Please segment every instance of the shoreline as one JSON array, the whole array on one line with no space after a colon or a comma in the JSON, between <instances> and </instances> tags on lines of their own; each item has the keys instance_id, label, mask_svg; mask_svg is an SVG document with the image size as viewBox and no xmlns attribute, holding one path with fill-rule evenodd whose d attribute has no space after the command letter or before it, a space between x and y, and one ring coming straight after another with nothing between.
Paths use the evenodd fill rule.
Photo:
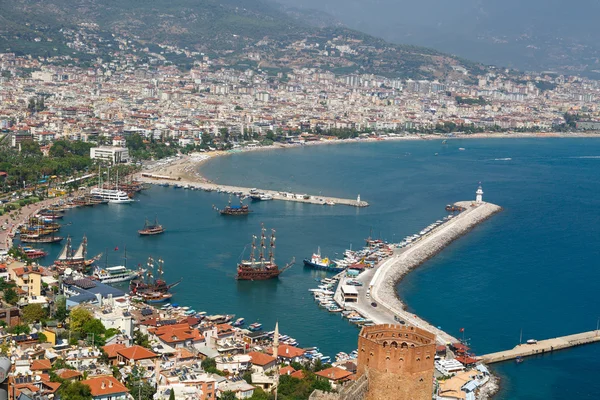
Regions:
<instances>
[{"instance_id":1,"label":"shoreline","mask_svg":"<svg viewBox=\"0 0 600 400\"><path fill-rule=\"evenodd\" d=\"M282 150L300 148L307 146L317 146L362 143L372 143L383 142L444 140L479 139L524 139L531 138L535 139L546 138L600 138L600 132L586 133L575 133L569 134L563 133L548 132L544 133L487 133L463 134L448 136L433 134L398 136L381 138L353 139L328 139L300 144L286 144L276 143L271 146L262 146L229 150L223 150L208 152L198 152L180 157L165 164L161 164L159 159L142 172L168 176L195 183L207 183L228 186L226 183L214 181L209 179L201 173L200 167L211 159L249 152Z\"/></svg>"}]
</instances>

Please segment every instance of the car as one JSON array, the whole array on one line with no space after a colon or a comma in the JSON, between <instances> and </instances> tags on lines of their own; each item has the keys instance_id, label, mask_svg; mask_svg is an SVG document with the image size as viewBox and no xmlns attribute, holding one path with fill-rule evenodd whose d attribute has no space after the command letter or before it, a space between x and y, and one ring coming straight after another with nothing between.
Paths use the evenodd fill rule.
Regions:
<instances>
[{"instance_id":1,"label":"car","mask_svg":"<svg viewBox=\"0 0 600 400\"><path fill-rule=\"evenodd\" d=\"M373 307L377 307L377 303L376 302L372 302L371 305Z\"/></svg>"}]
</instances>

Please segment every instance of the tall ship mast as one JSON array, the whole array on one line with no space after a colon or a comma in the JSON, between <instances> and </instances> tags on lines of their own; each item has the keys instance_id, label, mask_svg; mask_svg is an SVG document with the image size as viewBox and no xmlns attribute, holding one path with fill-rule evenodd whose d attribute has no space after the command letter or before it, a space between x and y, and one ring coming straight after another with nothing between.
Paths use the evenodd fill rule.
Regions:
<instances>
[{"instance_id":1,"label":"tall ship mast","mask_svg":"<svg viewBox=\"0 0 600 400\"><path fill-rule=\"evenodd\" d=\"M258 261L254 257L256 245L256 236L253 235L252 249L249 260L242 260L238 265L236 279L241 280L263 280L276 278L282 273L294 264L294 259L289 263L280 269L275 262L274 249L275 251L275 230L272 229L269 241L269 249L268 258L265 257L266 243L267 238L265 234L266 230L263 224L261 230L260 251Z\"/></svg>"},{"instance_id":2,"label":"tall ship mast","mask_svg":"<svg viewBox=\"0 0 600 400\"><path fill-rule=\"evenodd\" d=\"M86 261L87 249L87 238L84 234L82 241L76 251L73 251L72 244L70 236L67 237L67 241L58 257L54 263L56 267L61 268L67 268L67 267L79 270L85 270L101 257L102 253Z\"/></svg>"},{"instance_id":3,"label":"tall ship mast","mask_svg":"<svg viewBox=\"0 0 600 400\"><path fill-rule=\"evenodd\" d=\"M168 284L163 278L163 268L164 262L161 258L156 261L150 256L147 262L147 272L140 274L139 278L131 281L130 288L132 294L139 295L149 294L166 293L171 289L181 283L182 279L171 284Z\"/></svg>"},{"instance_id":4,"label":"tall ship mast","mask_svg":"<svg viewBox=\"0 0 600 400\"><path fill-rule=\"evenodd\" d=\"M231 198L230 198L227 206L223 209L219 209L213 205L213 209L217 211L222 215L232 215L237 216L248 215L251 211L248 205L243 204L242 199L239 206L233 206L231 203Z\"/></svg>"}]
</instances>

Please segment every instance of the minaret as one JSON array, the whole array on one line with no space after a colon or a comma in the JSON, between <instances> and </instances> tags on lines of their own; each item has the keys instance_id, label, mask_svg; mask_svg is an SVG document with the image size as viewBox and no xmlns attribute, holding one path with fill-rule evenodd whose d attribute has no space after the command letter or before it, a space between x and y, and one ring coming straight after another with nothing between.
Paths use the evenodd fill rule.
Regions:
<instances>
[{"instance_id":1,"label":"minaret","mask_svg":"<svg viewBox=\"0 0 600 400\"><path fill-rule=\"evenodd\" d=\"M481 182L476 192L476 202L477 204L481 204L483 202L482 200L483 192L481 184Z\"/></svg>"},{"instance_id":2,"label":"minaret","mask_svg":"<svg viewBox=\"0 0 600 400\"><path fill-rule=\"evenodd\" d=\"M278 355L279 339L279 335L278 322L276 322L275 331L274 329L273 346L273 356L277 361Z\"/></svg>"}]
</instances>

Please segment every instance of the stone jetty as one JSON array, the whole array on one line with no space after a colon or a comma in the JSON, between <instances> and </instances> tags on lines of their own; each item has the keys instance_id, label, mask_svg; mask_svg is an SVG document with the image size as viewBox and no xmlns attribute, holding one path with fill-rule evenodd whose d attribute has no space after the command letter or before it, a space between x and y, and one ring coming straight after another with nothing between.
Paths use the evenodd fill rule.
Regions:
<instances>
[{"instance_id":1,"label":"stone jetty","mask_svg":"<svg viewBox=\"0 0 600 400\"><path fill-rule=\"evenodd\" d=\"M383 308L396 317L408 323L436 334L436 340L441 344L458 341L456 338L432 325L413 314L406 311L404 305L397 296L396 286L404 275L438 253L453 241L463 235L488 218L501 210L500 206L485 202L475 203L477 202L457 202L455 205L464 208L463 212L423 236L416 242L404 248L396 250L393 256L378 267L369 285L372 298L377 304L378 313Z\"/></svg>"}]
</instances>

